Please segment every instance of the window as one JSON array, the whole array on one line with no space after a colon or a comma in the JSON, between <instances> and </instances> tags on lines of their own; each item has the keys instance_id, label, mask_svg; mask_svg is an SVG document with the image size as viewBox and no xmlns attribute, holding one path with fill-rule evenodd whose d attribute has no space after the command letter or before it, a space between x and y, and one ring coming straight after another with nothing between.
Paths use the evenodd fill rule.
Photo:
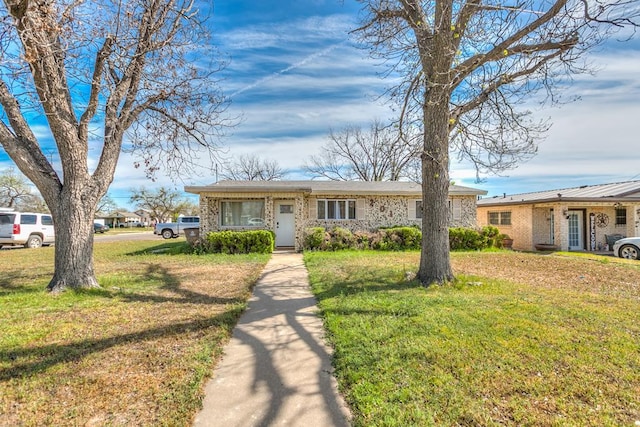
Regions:
<instances>
[{"instance_id":1,"label":"window","mask_svg":"<svg viewBox=\"0 0 640 427\"><path fill-rule=\"evenodd\" d=\"M53 225L52 217L47 215L44 215L41 217L42 225Z\"/></svg>"},{"instance_id":2,"label":"window","mask_svg":"<svg viewBox=\"0 0 640 427\"><path fill-rule=\"evenodd\" d=\"M13 224L15 219L15 214L0 214L0 225L2 225Z\"/></svg>"},{"instance_id":3,"label":"window","mask_svg":"<svg viewBox=\"0 0 640 427\"><path fill-rule=\"evenodd\" d=\"M25 225L33 225L37 224L37 217L38 216L34 215L23 214L22 216L21 214L20 224Z\"/></svg>"},{"instance_id":4,"label":"window","mask_svg":"<svg viewBox=\"0 0 640 427\"><path fill-rule=\"evenodd\" d=\"M627 223L627 213L626 208L616 208L615 211L615 225L617 226L622 225L626 225Z\"/></svg>"},{"instance_id":5,"label":"window","mask_svg":"<svg viewBox=\"0 0 640 427\"><path fill-rule=\"evenodd\" d=\"M352 219L350 220L356 219L356 204L355 200L317 200L317 219L321 220L332 219Z\"/></svg>"},{"instance_id":6,"label":"window","mask_svg":"<svg viewBox=\"0 0 640 427\"><path fill-rule=\"evenodd\" d=\"M255 226L255 223L260 220L264 221L264 200L248 200L246 201L222 201L221 206L221 226Z\"/></svg>"},{"instance_id":7,"label":"window","mask_svg":"<svg viewBox=\"0 0 640 427\"><path fill-rule=\"evenodd\" d=\"M416 219L422 219L423 213L423 205L421 200L419 200L415 202L416 206Z\"/></svg>"},{"instance_id":8,"label":"window","mask_svg":"<svg viewBox=\"0 0 640 427\"><path fill-rule=\"evenodd\" d=\"M490 225L511 225L511 211L504 211L502 212L488 212L488 221Z\"/></svg>"}]
</instances>

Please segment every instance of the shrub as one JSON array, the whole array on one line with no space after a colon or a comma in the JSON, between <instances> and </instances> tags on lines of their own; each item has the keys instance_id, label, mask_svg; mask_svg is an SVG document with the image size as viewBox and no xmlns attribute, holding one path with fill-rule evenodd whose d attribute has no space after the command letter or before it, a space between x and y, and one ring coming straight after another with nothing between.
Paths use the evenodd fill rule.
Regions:
<instances>
[{"instance_id":1,"label":"shrub","mask_svg":"<svg viewBox=\"0 0 640 427\"><path fill-rule=\"evenodd\" d=\"M323 227L312 227L306 229L304 234L303 245L303 250L326 250L329 237L326 231Z\"/></svg>"},{"instance_id":2,"label":"shrub","mask_svg":"<svg viewBox=\"0 0 640 427\"><path fill-rule=\"evenodd\" d=\"M337 250L350 249L355 248L355 244L356 240L352 232L345 228L339 227L335 227L329 232L330 238L329 245L329 249L334 251Z\"/></svg>"},{"instance_id":3,"label":"shrub","mask_svg":"<svg viewBox=\"0 0 640 427\"><path fill-rule=\"evenodd\" d=\"M486 237L487 243L487 247L493 247L497 248L501 247L502 243L501 244L502 236L498 228L494 226L488 225L482 227L481 232L482 236Z\"/></svg>"},{"instance_id":4,"label":"shrub","mask_svg":"<svg viewBox=\"0 0 640 427\"><path fill-rule=\"evenodd\" d=\"M383 228L379 229L376 235L371 242L371 248L376 250L399 251L420 249L422 235L420 230L415 227L395 227L391 228Z\"/></svg>"},{"instance_id":5,"label":"shrub","mask_svg":"<svg viewBox=\"0 0 640 427\"><path fill-rule=\"evenodd\" d=\"M355 245L355 249L366 250L371 249L373 241L375 240L376 233L365 231L357 231L354 233Z\"/></svg>"},{"instance_id":6,"label":"shrub","mask_svg":"<svg viewBox=\"0 0 640 427\"><path fill-rule=\"evenodd\" d=\"M418 228L414 227L399 227L387 230L396 236L400 246L398 250L415 250L421 248L422 233Z\"/></svg>"},{"instance_id":7,"label":"shrub","mask_svg":"<svg viewBox=\"0 0 640 427\"><path fill-rule=\"evenodd\" d=\"M275 245L274 233L267 230L252 230L250 231L223 231L211 232L207 234L198 251L206 253L241 254L254 253L269 253L273 252Z\"/></svg>"},{"instance_id":8,"label":"shrub","mask_svg":"<svg viewBox=\"0 0 640 427\"><path fill-rule=\"evenodd\" d=\"M488 247L488 239L477 230L469 228L457 227L449 229L449 234L450 250L481 250Z\"/></svg>"}]
</instances>

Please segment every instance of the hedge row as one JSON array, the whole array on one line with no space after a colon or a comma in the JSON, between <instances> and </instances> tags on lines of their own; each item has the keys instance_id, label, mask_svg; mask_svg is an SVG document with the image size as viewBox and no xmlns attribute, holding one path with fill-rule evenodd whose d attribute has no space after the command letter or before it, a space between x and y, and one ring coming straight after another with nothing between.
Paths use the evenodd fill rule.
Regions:
<instances>
[{"instance_id":1,"label":"hedge row","mask_svg":"<svg viewBox=\"0 0 640 427\"><path fill-rule=\"evenodd\" d=\"M332 251L346 249L402 250L420 249L421 235L420 230L414 227L397 227L377 230L376 232L360 231L353 233L349 230L344 228L338 227L328 230L322 227L314 227L306 230L304 241L304 250L311 250Z\"/></svg>"},{"instance_id":2,"label":"hedge row","mask_svg":"<svg viewBox=\"0 0 640 427\"><path fill-rule=\"evenodd\" d=\"M194 251L201 253L247 254L248 253L269 253L273 252L275 245L275 237L273 232L266 230L252 230L248 231L225 231L209 232L204 239L200 239L194 246Z\"/></svg>"},{"instance_id":3,"label":"hedge row","mask_svg":"<svg viewBox=\"0 0 640 427\"><path fill-rule=\"evenodd\" d=\"M395 251L420 249L422 235L420 230L415 227L401 227L383 228L373 232L362 231L352 232L347 229L339 227L328 230L322 227L315 227L306 229L304 241L304 250L334 251L345 249L366 249ZM449 229L450 250L480 250L495 247L501 247L502 236L497 228L492 226L486 226L479 230L459 227Z\"/></svg>"},{"instance_id":4,"label":"hedge row","mask_svg":"<svg viewBox=\"0 0 640 427\"><path fill-rule=\"evenodd\" d=\"M366 249L390 251L417 250L421 248L421 231L415 227L402 227L382 228L374 232L364 231L352 232L345 228L338 227L328 230L322 227L315 227L305 230L304 242L303 246L304 250L321 251L333 251L347 249ZM228 254L269 253L273 252L275 245L275 236L273 232L266 230L253 230L249 231L221 231L208 233L204 239L200 239L193 247L194 252L201 253L223 253ZM450 250L480 250L493 247L501 247L502 236L496 227L486 226L479 230L461 227L449 229Z\"/></svg>"}]
</instances>

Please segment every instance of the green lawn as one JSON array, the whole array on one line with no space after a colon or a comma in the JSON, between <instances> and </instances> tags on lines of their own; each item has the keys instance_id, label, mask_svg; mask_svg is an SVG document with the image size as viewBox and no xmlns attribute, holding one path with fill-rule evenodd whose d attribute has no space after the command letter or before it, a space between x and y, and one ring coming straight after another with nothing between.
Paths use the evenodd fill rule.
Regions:
<instances>
[{"instance_id":1,"label":"green lawn","mask_svg":"<svg viewBox=\"0 0 640 427\"><path fill-rule=\"evenodd\" d=\"M101 289L52 295L44 290L53 272L53 248L0 250L0 426L62 426L144 425L189 426L200 405L204 381L209 375L250 295L250 291L269 256L186 255L179 253L185 242L139 242L95 243L95 265Z\"/></svg>"},{"instance_id":2,"label":"green lawn","mask_svg":"<svg viewBox=\"0 0 640 427\"><path fill-rule=\"evenodd\" d=\"M410 279L418 264L419 253L306 253L305 260L335 353L335 363L340 387L352 409L356 426L495 426L499 425L564 426L634 426L640 419L640 270L637 263L620 263L612 259L588 259L572 257L505 252L492 253L453 253L452 262L459 279L455 284L425 288Z\"/></svg>"}]
</instances>

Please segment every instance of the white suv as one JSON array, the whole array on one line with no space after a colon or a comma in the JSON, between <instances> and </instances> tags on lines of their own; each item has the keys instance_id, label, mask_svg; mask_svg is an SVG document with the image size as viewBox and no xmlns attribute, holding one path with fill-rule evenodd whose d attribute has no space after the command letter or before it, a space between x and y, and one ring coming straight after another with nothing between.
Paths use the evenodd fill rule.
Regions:
<instances>
[{"instance_id":1,"label":"white suv","mask_svg":"<svg viewBox=\"0 0 640 427\"><path fill-rule=\"evenodd\" d=\"M36 248L40 247L44 244L51 244L55 242L55 232L52 218L50 214L19 212L0 212L0 247L3 245L23 245L29 248Z\"/></svg>"}]
</instances>

